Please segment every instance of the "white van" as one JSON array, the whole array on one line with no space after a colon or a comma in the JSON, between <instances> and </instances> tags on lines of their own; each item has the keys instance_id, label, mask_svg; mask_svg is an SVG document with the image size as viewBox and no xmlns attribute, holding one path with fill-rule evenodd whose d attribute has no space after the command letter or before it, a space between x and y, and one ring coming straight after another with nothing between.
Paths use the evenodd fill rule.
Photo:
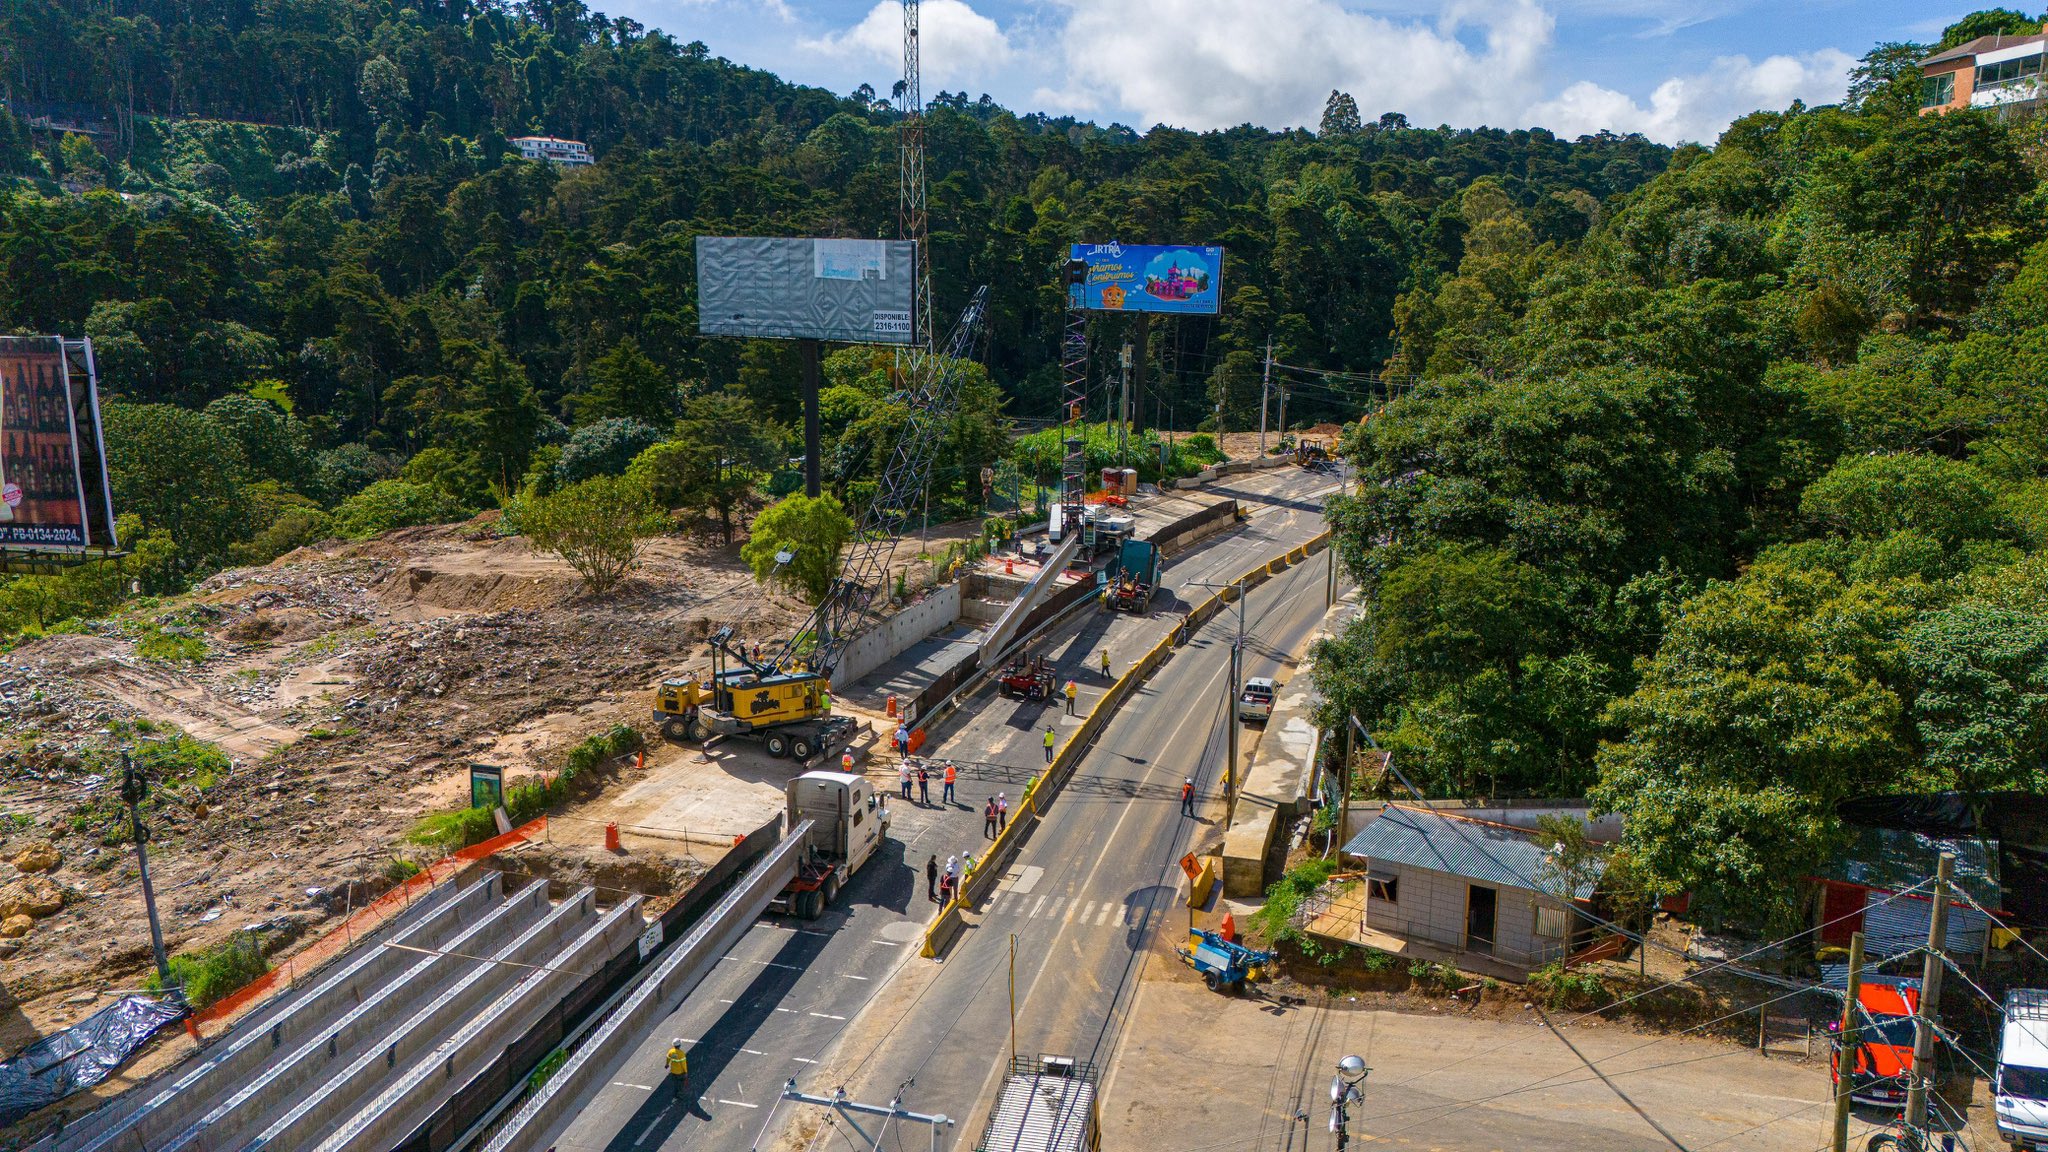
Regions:
<instances>
[{"instance_id":1,"label":"white van","mask_svg":"<svg viewBox=\"0 0 2048 1152\"><path fill-rule=\"evenodd\" d=\"M2019 1151L2048 1149L2048 989L2012 989L2007 992L1994 1091L1994 1115L1999 1135Z\"/></svg>"}]
</instances>

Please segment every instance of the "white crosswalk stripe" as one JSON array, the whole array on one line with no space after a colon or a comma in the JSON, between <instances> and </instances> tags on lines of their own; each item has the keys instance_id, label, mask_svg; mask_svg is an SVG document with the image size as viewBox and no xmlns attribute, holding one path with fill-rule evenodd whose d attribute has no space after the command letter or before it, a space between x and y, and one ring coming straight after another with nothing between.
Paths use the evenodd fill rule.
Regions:
<instances>
[{"instance_id":1,"label":"white crosswalk stripe","mask_svg":"<svg viewBox=\"0 0 2048 1152\"><path fill-rule=\"evenodd\" d=\"M1096 921L1097 927L1107 923L1111 912L1116 910L1117 905L1112 902L1105 902L1101 912Z\"/></svg>"},{"instance_id":2,"label":"white crosswalk stripe","mask_svg":"<svg viewBox=\"0 0 2048 1152\"><path fill-rule=\"evenodd\" d=\"M1049 895L1041 895L1031 909L1028 915L1032 917L1036 917L1039 911L1046 903L1049 898Z\"/></svg>"}]
</instances>

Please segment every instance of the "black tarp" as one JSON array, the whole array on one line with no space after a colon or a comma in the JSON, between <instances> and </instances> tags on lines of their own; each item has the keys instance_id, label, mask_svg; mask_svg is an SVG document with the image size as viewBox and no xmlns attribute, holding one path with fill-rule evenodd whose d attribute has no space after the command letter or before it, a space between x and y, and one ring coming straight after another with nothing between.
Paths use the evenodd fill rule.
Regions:
<instances>
[{"instance_id":1,"label":"black tarp","mask_svg":"<svg viewBox=\"0 0 2048 1152\"><path fill-rule=\"evenodd\" d=\"M69 1028L33 1043L9 1061L0 1062L0 1127L8 1126L73 1093L101 1083L162 1027L185 1016L185 1007L172 1001L131 995Z\"/></svg>"}]
</instances>

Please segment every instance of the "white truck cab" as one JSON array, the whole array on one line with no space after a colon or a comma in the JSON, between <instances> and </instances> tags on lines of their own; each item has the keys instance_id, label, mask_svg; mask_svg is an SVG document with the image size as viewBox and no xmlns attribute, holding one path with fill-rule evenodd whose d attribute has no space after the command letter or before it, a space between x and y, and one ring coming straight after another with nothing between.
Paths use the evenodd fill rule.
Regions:
<instances>
[{"instance_id":1,"label":"white truck cab","mask_svg":"<svg viewBox=\"0 0 2048 1152\"><path fill-rule=\"evenodd\" d=\"M816 770L791 779L786 786L788 829L811 820L805 860L799 867L798 876L771 904L772 908L814 921L836 898L843 885L874 856L886 838L890 819L888 809L863 775Z\"/></svg>"},{"instance_id":2,"label":"white truck cab","mask_svg":"<svg viewBox=\"0 0 2048 1152\"><path fill-rule=\"evenodd\" d=\"M2007 992L2004 1007L2004 1021L1994 1087L1994 1113L1998 1134L2020 1152L2048 1149L2048 989L2012 989Z\"/></svg>"}]
</instances>

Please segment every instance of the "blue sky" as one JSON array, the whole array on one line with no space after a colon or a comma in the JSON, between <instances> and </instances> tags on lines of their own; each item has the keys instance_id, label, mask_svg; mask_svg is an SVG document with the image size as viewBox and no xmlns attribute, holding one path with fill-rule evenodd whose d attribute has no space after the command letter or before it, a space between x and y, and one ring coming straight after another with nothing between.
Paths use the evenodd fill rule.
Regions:
<instances>
[{"instance_id":1,"label":"blue sky","mask_svg":"<svg viewBox=\"0 0 2048 1152\"><path fill-rule=\"evenodd\" d=\"M1143 128L1161 122L1202 130L1248 122L1275 127L1314 122L1330 88L1350 90L1368 116L1397 110L1419 124L1546 126L1568 135L1599 130L1640 131L1663 141L1712 140L1732 117L1757 108L1838 99L1852 63L1879 40L1933 40L1943 25L1974 8L1893 0L1135 0L924 0L925 88L987 92L1012 109L1066 113ZM591 6L707 44L717 55L844 93L865 82L885 93L899 74L900 7L889 0L593 0Z\"/></svg>"}]
</instances>

